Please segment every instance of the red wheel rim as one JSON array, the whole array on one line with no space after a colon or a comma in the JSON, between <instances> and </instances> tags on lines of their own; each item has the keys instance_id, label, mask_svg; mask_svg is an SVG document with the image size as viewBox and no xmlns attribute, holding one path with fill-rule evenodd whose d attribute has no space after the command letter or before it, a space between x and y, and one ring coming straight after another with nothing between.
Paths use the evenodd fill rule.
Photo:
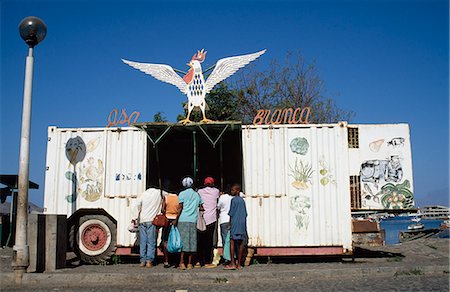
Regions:
<instances>
[{"instance_id":1,"label":"red wheel rim","mask_svg":"<svg viewBox=\"0 0 450 292\"><path fill-rule=\"evenodd\" d=\"M82 243L88 250L95 251L102 249L105 245L107 241L107 232L101 225L97 224L89 224L83 231L81 237L81 241Z\"/></svg>"}]
</instances>

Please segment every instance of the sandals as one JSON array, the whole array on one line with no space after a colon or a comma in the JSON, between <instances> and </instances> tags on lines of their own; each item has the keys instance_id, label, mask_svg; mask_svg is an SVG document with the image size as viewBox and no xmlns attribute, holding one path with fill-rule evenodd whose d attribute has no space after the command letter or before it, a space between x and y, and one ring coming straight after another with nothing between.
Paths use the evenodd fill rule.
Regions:
<instances>
[{"instance_id":1,"label":"sandals","mask_svg":"<svg viewBox=\"0 0 450 292\"><path fill-rule=\"evenodd\" d=\"M236 267L234 266L227 265L222 269L227 270L236 270Z\"/></svg>"},{"instance_id":2,"label":"sandals","mask_svg":"<svg viewBox=\"0 0 450 292\"><path fill-rule=\"evenodd\" d=\"M180 264L179 267L180 270L186 270L186 266L184 264Z\"/></svg>"},{"instance_id":3,"label":"sandals","mask_svg":"<svg viewBox=\"0 0 450 292\"><path fill-rule=\"evenodd\" d=\"M188 264L187 267L188 270L193 269L193 265L192 264Z\"/></svg>"}]
</instances>

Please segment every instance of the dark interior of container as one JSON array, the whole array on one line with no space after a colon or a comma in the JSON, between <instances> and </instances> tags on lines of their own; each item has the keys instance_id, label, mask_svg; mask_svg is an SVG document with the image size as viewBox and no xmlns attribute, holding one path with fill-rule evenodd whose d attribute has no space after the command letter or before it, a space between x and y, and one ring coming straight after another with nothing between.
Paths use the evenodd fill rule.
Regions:
<instances>
[{"instance_id":1,"label":"dark interior of container","mask_svg":"<svg viewBox=\"0 0 450 292\"><path fill-rule=\"evenodd\" d=\"M150 140L148 141L147 164L147 187L158 187L160 178L163 189L168 189L172 192L178 192L182 189L181 180L186 176L195 177L195 187L199 187L203 185L203 181L205 177L210 176L214 178L216 186L222 191L226 191L229 185L235 183L242 184L242 160L241 127L235 125L228 127L214 147L205 134L198 126L173 126L154 147ZM217 139L226 125L222 124L218 125L207 125L201 125L204 130L213 141ZM157 126L152 129L150 124L147 128L147 132L151 137L154 142L167 128ZM196 164L196 172L194 172L194 164Z\"/></svg>"}]
</instances>

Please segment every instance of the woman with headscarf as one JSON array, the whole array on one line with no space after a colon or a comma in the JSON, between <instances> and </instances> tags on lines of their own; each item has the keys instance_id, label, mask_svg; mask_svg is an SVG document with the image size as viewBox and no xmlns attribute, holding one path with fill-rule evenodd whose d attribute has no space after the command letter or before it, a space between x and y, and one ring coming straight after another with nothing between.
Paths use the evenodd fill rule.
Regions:
<instances>
[{"instance_id":1,"label":"woman with headscarf","mask_svg":"<svg viewBox=\"0 0 450 292\"><path fill-rule=\"evenodd\" d=\"M174 225L178 227L182 243L182 248L179 267L182 271L186 269L185 260L185 253L188 257L187 269L192 269L192 257L197 251L197 219L199 208L203 210L203 202L200 196L193 188L193 179L189 177L185 177L182 182L184 189L178 196L178 216L174 223Z\"/></svg>"}]
</instances>

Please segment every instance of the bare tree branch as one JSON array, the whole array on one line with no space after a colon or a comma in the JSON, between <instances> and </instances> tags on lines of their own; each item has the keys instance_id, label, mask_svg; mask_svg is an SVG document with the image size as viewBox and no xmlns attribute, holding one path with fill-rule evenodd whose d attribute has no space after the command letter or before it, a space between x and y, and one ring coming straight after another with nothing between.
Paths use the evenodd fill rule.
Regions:
<instances>
[{"instance_id":1,"label":"bare tree branch","mask_svg":"<svg viewBox=\"0 0 450 292\"><path fill-rule=\"evenodd\" d=\"M343 120L349 121L354 116L353 112L338 108L334 100L325 96L325 85L323 80L319 76L315 62L307 63L300 53L294 54L288 53L282 65L275 60L271 62L270 66L266 71L260 72L256 71L254 65L240 71L235 80L230 86L237 96L237 101L244 124L245 123L251 122L259 109L266 109L285 108L289 107L296 108L310 107L311 111L310 122L317 123L331 123Z\"/></svg>"}]
</instances>

